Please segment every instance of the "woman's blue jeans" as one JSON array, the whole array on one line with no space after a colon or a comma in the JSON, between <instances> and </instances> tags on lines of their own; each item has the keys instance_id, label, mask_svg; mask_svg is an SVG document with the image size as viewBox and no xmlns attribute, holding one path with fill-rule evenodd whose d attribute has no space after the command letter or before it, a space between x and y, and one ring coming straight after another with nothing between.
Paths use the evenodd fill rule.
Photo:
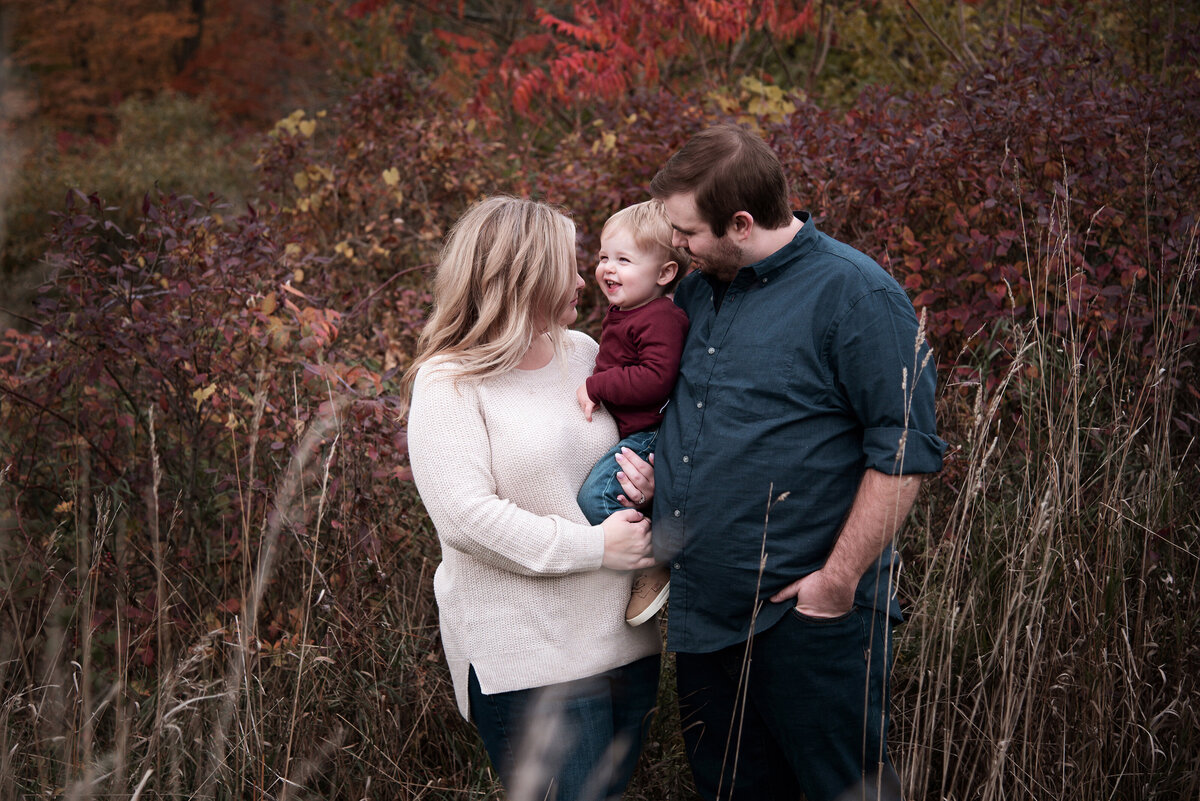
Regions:
<instances>
[{"instance_id":1,"label":"woman's blue jeans","mask_svg":"<svg viewBox=\"0 0 1200 801\"><path fill-rule=\"evenodd\" d=\"M546 687L483 695L473 668L469 672L469 696L473 720L511 801L548 800L553 801L606 801L620 798L632 775L656 704L660 657L656 654L592 677Z\"/></svg>"},{"instance_id":2,"label":"woman's blue jeans","mask_svg":"<svg viewBox=\"0 0 1200 801\"><path fill-rule=\"evenodd\" d=\"M616 477L620 467L614 457L626 446L645 460L654 449L658 428L633 433L624 438L599 459L579 491L577 501L588 522L593 525L599 525L612 514L626 508L616 499L623 491Z\"/></svg>"}]
</instances>

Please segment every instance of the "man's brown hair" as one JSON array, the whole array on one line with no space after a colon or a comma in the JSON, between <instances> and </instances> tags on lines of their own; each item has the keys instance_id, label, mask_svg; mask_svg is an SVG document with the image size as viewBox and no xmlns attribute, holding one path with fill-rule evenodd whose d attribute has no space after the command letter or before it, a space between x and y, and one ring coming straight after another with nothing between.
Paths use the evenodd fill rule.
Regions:
<instances>
[{"instance_id":1,"label":"man's brown hair","mask_svg":"<svg viewBox=\"0 0 1200 801\"><path fill-rule=\"evenodd\" d=\"M787 181L777 155L763 140L742 127L731 124L722 124L705 130L695 136L667 161L650 184L651 196L660 199L686 192L694 192L696 206L716 237L723 236L734 214L739 211L747 211L758 224L768 229L776 229L787 225L791 219Z\"/></svg>"}]
</instances>

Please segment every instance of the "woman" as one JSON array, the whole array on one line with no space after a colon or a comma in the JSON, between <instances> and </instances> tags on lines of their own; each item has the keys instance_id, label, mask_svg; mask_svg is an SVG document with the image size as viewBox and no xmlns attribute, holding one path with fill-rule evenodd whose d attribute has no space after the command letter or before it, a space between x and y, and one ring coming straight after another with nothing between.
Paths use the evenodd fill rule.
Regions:
<instances>
[{"instance_id":1,"label":"woman","mask_svg":"<svg viewBox=\"0 0 1200 801\"><path fill-rule=\"evenodd\" d=\"M660 645L657 627L628 627L623 620L633 570L649 566L649 522L635 509L620 510L597 526L588 525L575 498L593 463L619 438L612 417L601 413L586 422L574 391L591 372L598 347L593 339L565 328L577 319L578 291L585 283L576 270L574 225L546 204L495 196L471 208L450 231L436 273L434 310L426 325L414 365L408 441L415 482L441 540L443 559L434 580L444 646L460 711L477 726L489 755L512 798L618 799L632 773L656 694ZM627 496L644 503L653 490L653 474L639 459L637 470L628 461L622 485Z\"/></svg>"}]
</instances>

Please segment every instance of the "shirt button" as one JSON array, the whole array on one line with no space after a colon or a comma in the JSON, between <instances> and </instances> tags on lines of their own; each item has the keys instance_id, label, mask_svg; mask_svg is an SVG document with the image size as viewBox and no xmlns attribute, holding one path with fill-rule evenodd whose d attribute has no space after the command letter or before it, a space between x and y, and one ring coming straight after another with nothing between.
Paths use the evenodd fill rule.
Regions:
<instances>
[{"instance_id":1,"label":"shirt button","mask_svg":"<svg viewBox=\"0 0 1200 801\"><path fill-rule=\"evenodd\" d=\"M696 406L699 410L699 408L703 408L703 402L701 401L699 402L697 402Z\"/></svg>"},{"instance_id":2,"label":"shirt button","mask_svg":"<svg viewBox=\"0 0 1200 801\"><path fill-rule=\"evenodd\" d=\"M680 570L681 568L681 564L677 562L673 564L673 568L676 570Z\"/></svg>"},{"instance_id":3,"label":"shirt button","mask_svg":"<svg viewBox=\"0 0 1200 801\"><path fill-rule=\"evenodd\" d=\"M709 355L715 354L715 348L713 347L709 347L707 351Z\"/></svg>"},{"instance_id":4,"label":"shirt button","mask_svg":"<svg viewBox=\"0 0 1200 801\"><path fill-rule=\"evenodd\" d=\"M689 456L686 455L682 457L682 461L685 463L689 463L690 459Z\"/></svg>"},{"instance_id":5,"label":"shirt button","mask_svg":"<svg viewBox=\"0 0 1200 801\"><path fill-rule=\"evenodd\" d=\"M765 284L768 282L768 278L764 277L763 279L762 277L762 283Z\"/></svg>"},{"instance_id":6,"label":"shirt button","mask_svg":"<svg viewBox=\"0 0 1200 801\"><path fill-rule=\"evenodd\" d=\"M673 515L675 517L680 517L681 515L681 510L678 509L674 510Z\"/></svg>"}]
</instances>

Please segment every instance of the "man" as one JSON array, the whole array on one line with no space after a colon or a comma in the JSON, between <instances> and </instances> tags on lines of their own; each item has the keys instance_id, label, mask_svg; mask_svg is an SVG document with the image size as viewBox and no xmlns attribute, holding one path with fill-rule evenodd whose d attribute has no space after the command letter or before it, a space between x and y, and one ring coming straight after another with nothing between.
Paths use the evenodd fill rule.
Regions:
<instances>
[{"instance_id":1,"label":"man","mask_svg":"<svg viewBox=\"0 0 1200 801\"><path fill-rule=\"evenodd\" d=\"M657 439L653 525L656 557L671 564L668 648L677 653L677 683L683 731L697 787L707 799L774 799L832 801L842 795L899 798L899 783L886 749L892 623L901 620L894 592L899 560L890 543L920 488L920 475L940 471L944 444L934 433L935 375L910 301L893 278L867 256L819 232L807 212L791 213L787 183L777 156L759 137L729 124L702 131L669 160L651 183L651 194L664 201L677 246L687 250L698 268L681 283L674 299L691 317L678 380Z\"/></svg>"}]
</instances>

